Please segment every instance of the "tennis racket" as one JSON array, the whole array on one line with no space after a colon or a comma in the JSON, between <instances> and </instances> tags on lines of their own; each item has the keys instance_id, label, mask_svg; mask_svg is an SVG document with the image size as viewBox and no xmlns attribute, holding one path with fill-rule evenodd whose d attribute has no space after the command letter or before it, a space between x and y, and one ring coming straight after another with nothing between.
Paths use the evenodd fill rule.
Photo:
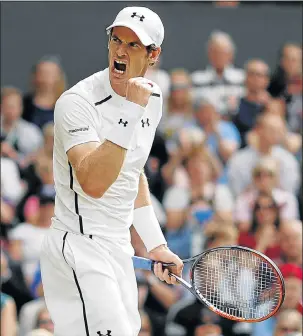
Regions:
<instances>
[{"instance_id":1,"label":"tennis racket","mask_svg":"<svg viewBox=\"0 0 303 336\"><path fill-rule=\"evenodd\" d=\"M273 261L266 256L259 252L249 248L238 246L230 246L226 247L218 247L207 250L201 254L191 258L183 260L184 263L192 263L190 274L190 283L170 272L169 274L175 277L177 281L193 294L201 302L218 315L231 320L246 322L259 322L268 319L276 313L282 304L284 299L285 293L284 281L280 271ZM153 271L154 261L145 258L133 257L134 268ZM163 263L163 266L170 269L175 264L167 264Z\"/></svg>"}]
</instances>

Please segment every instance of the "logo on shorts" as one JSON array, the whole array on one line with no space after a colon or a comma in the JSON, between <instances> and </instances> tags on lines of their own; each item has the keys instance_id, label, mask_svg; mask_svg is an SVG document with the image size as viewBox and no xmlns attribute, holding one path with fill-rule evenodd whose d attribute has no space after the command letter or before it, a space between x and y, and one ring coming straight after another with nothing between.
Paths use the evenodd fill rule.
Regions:
<instances>
[{"instance_id":1,"label":"logo on shorts","mask_svg":"<svg viewBox=\"0 0 303 336\"><path fill-rule=\"evenodd\" d=\"M98 336L111 336L112 334L111 335L111 330L107 330L107 333L106 334L102 334L99 330L97 333Z\"/></svg>"},{"instance_id":2,"label":"logo on shorts","mask_svg":"<svg viewBox=\"0 0 303 336\"><path fill-rule=\"evenodd\" d=\"M87 131L89 130L89 126L85 126L87 127L82 127L74 129L67 131L70 133L74 133L78 132Z\"/></svg>"},{"instance_id":3,"label":"logo on shorts","mask_svg":"<svg viewBox=\"0 0 303 336\"><path fill-rule=\"evenodd\" d=\"M133 18L137 17L140 19L141 23L145 18L142 14L142 16L136 14L138 13L134 12L133 13L131 16Z\"/></svg>"},{"instance_id":4,"label":"logo on shorts","mask_svg":"<svg viewBox=\"0 0 303 336\"><path fill-rule=\"evenodd\" d=\"M145 122L142 118L141 120L142 126L142 128L144 128L146 124L148 127L150 126L149 119L148 117Z\"/></svg>"},{"instance_id":5,"label":"logo on shorts","mask_svg":"<svg viewBox=\"0 0 303 336\"><path fill-rule=\"evenodd\" d=\"M118 123L119 124L123 124L125 128L127 126L128 122L129 121L123 121L121 118Z\"/></svg>"}]
</instances>

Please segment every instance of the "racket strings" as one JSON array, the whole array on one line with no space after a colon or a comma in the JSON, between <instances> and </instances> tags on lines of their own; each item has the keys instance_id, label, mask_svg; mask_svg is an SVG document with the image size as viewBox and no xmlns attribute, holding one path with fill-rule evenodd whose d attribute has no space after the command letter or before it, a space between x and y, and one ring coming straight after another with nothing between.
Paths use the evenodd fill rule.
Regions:
<instances>
[{"instance_id":1,"label":"racket strings","mask_svg":"<svg viewBox=\"0 0 303 336\"><path fill-rule=\"evenodd\" d=\"M260 257L248 251L228 249L230 250L218 250L208 254L197 262L193 271L194 285L202 297L215 308L225 314L241 319L259 319L271 314L279 304L281 293L279 279L273 267Z\"/></svg>"}]
</instances>

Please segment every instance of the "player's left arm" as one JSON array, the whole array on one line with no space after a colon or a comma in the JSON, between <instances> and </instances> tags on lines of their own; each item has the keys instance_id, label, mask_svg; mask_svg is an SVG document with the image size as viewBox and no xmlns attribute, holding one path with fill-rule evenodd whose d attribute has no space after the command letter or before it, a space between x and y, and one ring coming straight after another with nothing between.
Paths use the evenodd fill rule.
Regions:
<instances>
[{"instance_id":1,"label":"player's left arm","mask_svg":"<svg viewBox=\"0 0 303 336\"><path fill-rule=\"evenodd\" d=\"M147 179L143 171L140 176L138 194L135 203L134 218L133 225L143 242L149 254L149 258L153 260L169 263L173 263L177 266L172 270L176 275L180 276L182 275L183 263L179 257L169 250L164 236L161 230L160 225L156 217L151 201L150 193ZM154 270L155 274L160 280L165 281L170 284L176 284L176 280L168 275L168 271L167 269L163 271L161 262L155 265Z\"/></svg>"}]
</instances>

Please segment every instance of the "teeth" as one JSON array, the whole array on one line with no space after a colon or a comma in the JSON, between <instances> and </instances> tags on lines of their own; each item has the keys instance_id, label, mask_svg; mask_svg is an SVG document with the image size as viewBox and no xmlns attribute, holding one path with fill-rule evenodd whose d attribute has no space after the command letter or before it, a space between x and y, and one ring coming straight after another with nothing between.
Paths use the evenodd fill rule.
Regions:
<instances>
[{"instance_id":1,"label":"teeth","mask_svg":"<svg viewBox=\"0 0 303 336\"><path fill-rule=\"evenodd\" d=\"M115 67L114 70L116 73L123 74L124 72L124 71L116 69Z\"/></svg>"},{"instance_id":2,"label":"teeth","mask_svg":"<svg viewBox=\"0 0 303 336\"><path fill-rule=\"evenodd\" d=\"M118 60L115 60L116 63L121 64L126 64L126 62Z\"/></svg>"}]
</instances>

